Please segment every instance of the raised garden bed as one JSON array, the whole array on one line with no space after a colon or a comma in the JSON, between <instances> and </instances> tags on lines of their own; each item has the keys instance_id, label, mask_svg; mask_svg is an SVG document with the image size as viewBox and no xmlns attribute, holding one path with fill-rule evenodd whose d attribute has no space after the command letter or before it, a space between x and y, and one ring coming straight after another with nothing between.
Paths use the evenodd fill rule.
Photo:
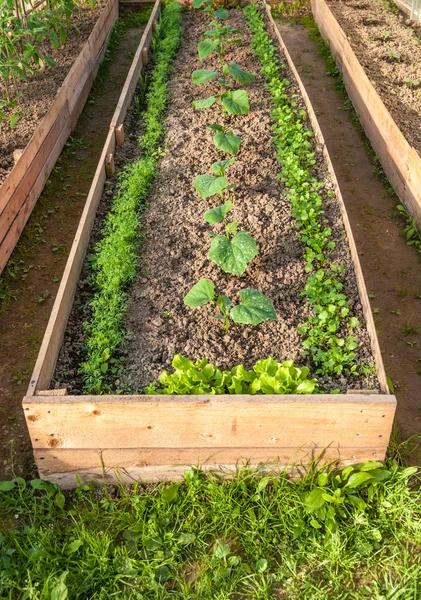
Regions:
<instances>
[{"instance_id":1,"label":"raised garden bed","mask_svg":"<svg viewBox=\"0 0 421 600\"><path fill-rule=\"evenodd\" d=\"M382 164L384 170L407 211L421 226L421 131L419 117L421 105L417 81L421 80L419 61L421 42L411 29L402 24L400 17L385 9L381 2L370 0L366 2L335 2L327 4L324 0L311 0L313 14L321 34L329 44L344 78L344 83L366 133Z\"/></svg>"},{"instance_id":2,"label":"raised garden bed","mask_svg":"<svg viewBox=\"0 0 421 600\"><path fill-rule=\"evenodd\" d=\"M234 9L223 23L238 29L242 44L229 45L223 60L243 83L241 95L230 90L222 99L233 112L229 100L240 100L235 114L222 115L214 105L198 111L191 103L216 93L214 77L200 86L193 83L220 65L215 52L200 60L196 50L210 18L192 10L184 16L184 35L172 71L165 136L162 140L150 128L156 94L149 93L141 141L144 155L125 171L99 246L91 245L72 312L71 305L105 175L105 164L120 163L132 133L114 158L115 132L104 151L29 388L24 408L41 476L71 487L77 474L89 478L113 478L115 468L130 477L158 480L181 476L187 464L232 469L244 461L280 469L295 461L336 460L342 464L384 459L395 410L395 398L389 394L369 304L353 239L336 179L312 108L288 55L280 50L264 8ZM249 231L259 249L240 276L224 271L206 257L212 240L209 230L222 234L221 223L211 228L202 215L228 199L202 191L198 177L208 173L214 162L235 156L236 161L226 166L226 177L237 186L231 191L233 207L226 221L237 220L239 232ZM242 363L247 371L258 361L272 356L278 361L295 361L298 372L287 362L276 374L299 376L299 389L286 380L264 395L252 395L269 389L268 381L237 370L224 375L224 384L194 385L190 395L164 385L144 391L170 365L176 351L195 360L206 358L223 371ZM138 181L137 164L145 168L150 156L154 167L161 150L165 149L158 176L149 193L139 190L151 207L143 216L141 247L124 234L127 261L139 262L134 286L130 285L134 272L119 261L121 249L110 241L119 229L119 207L128 189L125 182ZM201 279L208 279L239 308L229 313L234 322L227 331L213 316L218 309L204 305L191 309L189 290ZM212 144L218 131L205 128L217 121L242 140L237 154L227 156ZM266 296L259 308L247 306L246 290L253 289ZM137 79L132 72L121 98L127 109ZM240 323L251 319L250 312L266 320L255 326ZM309 118L317 137L308 145ZM144 36L149 41L155 10ZM114 187L107 185L101 207ZM122 313L127 336L119 329ZM245 90L249 99L250 111L244 106ZM122 352L125 357L123 371L119 370ZM160 45L160 27L153 48ZM157 84L152 64L151 85ZM140 44L140 57L144 53L145 39ZM93 263L94 277L86 280ZM120 124L123 117L116 115L113 123ZM114 263L114 275L110 278L110 264ZM181 371L187 363L177 361ZM259 379L248 386L246 379ZM279 103L274 109L271 96Z\"/></svg>"},{"instance_id":3,"label":"raised garden bed","mask_svg":"<svg viewBox=\"0 0 421 600\"><path fill-rule=\"evenodd\" d=\"M95 25L91 22L89 27L82 26L82 48L74 37L75 33L70 34L70 53L64 52L56 67L39 77L22 84L22 92L31 105L11 132L4 124L2 134L2 158L0 180L0 274L4 268L18 240L68 137L76 124L85 104L98 68L107 48L108 39L118 15L118 0L109 0L102 9ZM42 95L42 102L37 100L38 95ZM14 150L18 151L13 163ZM99 8L93 13L98 17Z\"/></svg>"}]
</instances>

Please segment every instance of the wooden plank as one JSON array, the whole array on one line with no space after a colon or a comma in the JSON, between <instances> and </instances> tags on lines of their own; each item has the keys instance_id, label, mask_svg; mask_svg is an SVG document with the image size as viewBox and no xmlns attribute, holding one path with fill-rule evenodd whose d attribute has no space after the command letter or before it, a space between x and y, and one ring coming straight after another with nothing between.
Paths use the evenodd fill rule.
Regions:
<instances>
[{"instance_id":1,"label":"wooden plank","mask_svg":"<svg viewBox=\"0 0 421 600\"><path fill-rule=\"evenodd\" d=\"M107 483L118 480L128 483L138 480L152 483L156 482L182 479L187 468L195 465L205 471L214 471L220 474L233 474L239 469L246 466L252 467L262 474L275 474L287 469L291 473L293 464L296 470L312 462L333 463L337 466L345 466L366 461L367 457L376 461L383 460L387 450L386 446L379 449L332 447L321 449L308 445L296 450L289 448L278 448L274 451L263 448L220 448L210 451L206 448L181 449L177 448L157 449L153 448L100 450L96 449L50 449L34 450L34 456L42 479L52 481L66 488L77 487L77 478L83 481L94 480L99 483Z\"/></svg>"},{"instance_id":2,"label":"wooden plank","mask_svg":"<svg viewBox=\"0 0 421 600\"><path fill-rule=\"evenodd\" d=\"M63 148L68 136L76 124L82 111L93 82L94 74L98 67L100 57L104 52L104 45L111 33L112 27L118 16L118 0L110 0L96 24L91 34L59 90L49 111L35 132L20 159L0 189L0 274L5 266L41 193L55 163Z\"/></svg>"},{"instance_id":3,"label":"wooden plank","mask_svg":"<svg viewBox=\"0 0 421 600\"><path fill-rule=\"evenodd\" d=\"M322 449L332 444L350 447L383 448L388 441L394 416L396 402L393 395L372 395L339 396L333 395L273 396L237 396L66 396L58 398L37 396L25 398L23 406L34 449L149 448L263 448L274 449L278 447L297 448L309 444Z\"/></svg>"},{"instance_id":4,"label":"wooden plank","mask_svg":"<svg viewBox=\"0 0 421 600\"><path fill-rule=\"evenodd\" d=\"M266 11L274 32L279 42L282 51L294 76L299 87L305 103L307 112L317 141L323 148L323 153L335 191L346 233L354 268L358 289L374 358L381 391L387 394L389 390L381 352L376 332L372 311L367 292L359 257L346 208L328 150L316 115L305 87L297 70L275 22L272 16L270 6L266 3Z\"/></svg>"},{"instance_id":5,"label":"wooden plank","mask_svg":"<svg viewBox=\"0 0 421 600\"><path fill-rule=\"evenodd\" d=\"M87 247L97 207L102 195L104 184L106 179L105 162L108 155L114 152L116 143L115 130L116 123L122 124L132 99L139 75L139 59L147 34L150 44L152 26L159 14L161 0L156 0L154 8L138 47L123 89L125 96L121 95L119 102L114 113L110 128L86 202L54 304L30 382L27 394L30 396L35 394L37 390L44 390L49 388L54 371L61 343L63 338Z\"/></svg>"},{"instance_id":6,"label":"wooden plank","mask_svg":"<svg viewBox=\"0 0 421 600\"><path fill-rule=\"evenodd\" d=\"M135 89L143 66L143 51L145 47L148 48L152 38L154 25L157 21L159 17L161 9L161 0L156 0L154 7L147 25L144 31L135 55L117 104L116 109L111 122L110 128L116 128L123 123L134 94Z\"/></svg>"},{"instance_id":7,"label":"wooden plank","mask_svg":"<svg viewBox=\"0 0 421 600\"><path fill-rule=\"evenodd\" d=\"M382 164L384 170L402 203L406 208L411 216L421 225L421 187L419 183L421 179L421 158L415 149L411 147L397 125L359 62L345 33L340 26L325 0L311 0L311 5L314 17L321 34L329 44L338 66L342 72L345 86L348 94L358 114L363 127Z\"/></svg>"}]
</instances>

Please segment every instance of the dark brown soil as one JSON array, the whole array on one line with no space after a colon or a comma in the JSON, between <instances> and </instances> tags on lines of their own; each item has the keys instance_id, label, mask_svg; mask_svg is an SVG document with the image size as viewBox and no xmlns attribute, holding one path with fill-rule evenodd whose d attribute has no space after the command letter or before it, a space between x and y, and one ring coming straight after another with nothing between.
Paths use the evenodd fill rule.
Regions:
<instances>
[{"instance_id":1,"label":"dark brown soil","mask_svg":"<svg viewBox=\"0 0 421 600\"><path fill-rule=\"evenodd\" d=\"M396 208L397 198L390 194L390 188L374 173L372 164L364 146L364 141L353 125L352 116L343 103L344 96L335 91L333 78L327 75L325 60L319 56L317 44L309 38L308 30L303 26L284 23L280 27L280 31L303 81L315 110L333 163L350 219L374 313L380 344L387 373L393 381L398 402L397 417L403 439L421 433L421 406L420 399L421 371L421 257L414 248L406 245L403 233L403 223ZM415 329L406 335L409 325Z\"/></svg>"},{"instance_id":2,"label":"dark brown soil","mask_svg":"<svg viewBox=\"0 0 421 600\"><path fill-rule=\"evenodd\" d=\"M409 143L421 154L421 38L406 23L407 18L400 14L396 14L385 7L383 0L334 0L329 5L342 28L346 33L355 53L380 96ZM418 81L417 86L404 82L406 78ZM388 52L400 55L399 61L389 56Z\"/></svg>"},{"instance_id":3,"label":"dark brown soil","mask_svg":"<svg viewBox=\"0 0 421 600\"><path fill-rule=\"evenodd\" d=\"M53 304L59 283L92 180L108 131L110 120L143 31L143 27L129 29L120 41L118 53L109 68L108 74L95 86L71 139L64 150L36 206L26 229L6 269L6 279L10 287L12 298L0 307L0 479L10 476L11 443L16 451L15 468L18 474L33 474L32 452L21 405Z\"/></svg>"},{"instance_id":4,"label":"dark brown soil","mask_svg":"<svg viewBox=\"0 0 421 600\"><path fill-rule=\"evenodd\" d=\"M277 181L279 170L274 146L271 140L270 101L259 72L259 63L249 50L251 37L241 10L232 10L230 22L241 30L242 46L233 46L226 58L227 62L234 60L258 77L248 88L251 110L249 115L228 118L228 124L244 139L236 161L226 173L235 185L233 218L238 221L240 229L249 231L258 243L259 255L240 278L222 272L207 256L211 240L210 227L203 221L203 213L221 202L218 198L201 199L193 190L193 178L209 171L213 162L222 158L212 143L212 133L205 126L222 118L214 108L195 112L191 105L192 100L211 95L215 85L195 86L191 80L192 70L200 68L218 68L217 58L209 57L204 64L199 62L196 48L208 20L195 12L187 15L182 46L175 65L175 73L171 84L170 109L165 145L167 150L151 199L151 206L145 217L143 230L146 240L140 249L139 275L134 287L125 323L129 335L125 346L126 370L118 386L138 392L158 377L162 370L170 366L174 353L178 352L195 359L204 357L224 369L243 362L248 368L258 360L271 355L281 360L292 359L303 364L301 340L295 328L309 316L310 306L300 296L307 276L304 271L303 246L298 240L285 190ZM211 278L219 292L228 295L236 304L240 289L252 287L272 298L278 317L278 322L266 322L256 327L233 325L228 333L213 317L215 309L209 306L191 310L183 304L183 296L201 278ZM339 210L335 200L326 199L327 216L338 244L334 257L345 266L346 293L353 312L363 321L353 270L346 245ZM375 385L375 377L355 381L343 377L323 382L329 387L366 387ZM365 327L358 330L360 358L372 362ZM316 174L324 184L325 193L332 188L320 152Z\"/></svg>"},{"instance_id":5,"label":"dark brown soil","mask_svg":"<svg viewBox=\"0 0 421 600\"><path fill-rule=\"evenodd\" d=\"M72 16L71 20L75 28L69 30L65 45L58 49L47 48L48 55L57 63L55 67L46 69L30 77L27 82L19 81L19 87L15 90L17 105L12 111L23 113L15 127L11 130L7 120L0 124L0 186L13 166L13 153L17 148L24 149L29 141L36 128L48 111L58 90L90 34L105 5L105 0L100 0L93 10L86 6L77 8ZM0 83L0 97L4 96L4 88Z\"/></svg>"}]
</instances>

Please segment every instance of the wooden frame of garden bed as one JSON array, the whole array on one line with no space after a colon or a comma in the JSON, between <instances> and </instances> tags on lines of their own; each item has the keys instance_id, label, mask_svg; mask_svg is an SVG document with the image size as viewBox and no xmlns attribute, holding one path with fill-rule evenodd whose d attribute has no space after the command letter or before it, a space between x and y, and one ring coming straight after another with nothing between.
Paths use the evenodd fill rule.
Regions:
<instances>
[{"instance_id":1,"label":"wooden frame of garden bed","mask_svg":"<svg viewBox=\"0 0 421 600\"><path fill-rule=\"evenodd\" d=\"M282 469L294 463L308 464L311 460L334 461L341 465L384 459L392 427L396 403L395 397L389 394L372 315L354 241L341 195L327 150L325 155L341 207L376 365L381 391L351 390L345 395L187 396L70 396L63 390L48 390L54 371L89 239L91 229L106 177L105 161L115 147L117 134L132 98L142 65L145 61L154 23L159 14L161 0L157 0L120 98L59 290L23 407L33 446L35 459L41 477L68 487L75 487L78 476L83 480L111 481L141 479L147 482L181 478L186 468L192 465L232 472L240 465L247 464L266 471ZM292 62L275 27L275 31L301 89L318 142L324 146L324 140L308 97Z\"/></svg>"},{"instance_id":2,"label":"wooden frame of garden bed","mask_svg":"<svg viewBox=\"0 0 421 600\"><path fill-rule=\"evenodd\" d=\"M421 159L418 153L408 142L381 99L356 56L348 39L325 0L310 0L313 15L322 36L328 43L336 61L337 66L341 70L347 92L359 117L366 134L378 156L385 172L398 196L410 215L421 225Z\"/></svg>"},{"instance_id":3,"label":"wooden frame of garden bed","mask_svg":"<svg viewBox=\"0 0 421 600\"><path fill-rule=\"evenodd\" d=\"M76 125L87 99L100 64L106 51L110 35L119 13L119 0L109 0L79 54L58 91L49 110L34 132L30 140L11 171L0 188L0 273L3 271L52 170L70 134Z\"/></svg>"}]
</instances>

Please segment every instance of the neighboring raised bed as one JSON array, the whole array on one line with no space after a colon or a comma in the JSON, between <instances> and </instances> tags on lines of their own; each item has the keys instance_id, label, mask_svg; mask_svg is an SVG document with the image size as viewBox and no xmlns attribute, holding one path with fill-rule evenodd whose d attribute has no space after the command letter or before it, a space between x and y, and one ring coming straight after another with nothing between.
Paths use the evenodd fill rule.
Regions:
<instances>
[{"instance_id":1,"label":"neighboring raised bed","mask_svg":"<svg viewBox=\"0 0 421 600\"><path fill-rule=\"evenodd\" d=\"M347 92L358 114L365 131L382 164L384 170L399 197L411 216L421 225L421 159L419 153L421 146L416 148L410 145L404 135L406 132L410 136L415 133L410 131L409 120L402 130L398 126L362 67L346 35L325 0L310 0L314 17L321 34L329 44L332 52L335 56L337 64L342 73ZM413 115L411 121L416 124L419 137L419 115ZM396 111L401 111L403 120L405 112L403 105L396 106Z\"/></svg>"},{"instance_id":2,"label":"neighboring raised bed","mask_svg":"<svg viewBox=\"0 0 421 600\"><path fill-rule=\"evenodd\" d=\"M118 17L118 0L109 0L89 37L58 91L48 112L38 126L20 157L0 188L0 274L4 268L19 238L69 135L75 126L83 109L100 63L105 53L114 23Z\"/></svg>"},{"instance_id":3,"label":"neighboring raised bed","mask_svg":"<svg viewBox=\"0 0 421 600\"><path fill-rule=\"evenodd\" d=\"M352 285L357 285L366 323L363 334L368 337L376 368L376 381L373 390L351 390L342 396L325 394L296 396L279 395L195 396L160 396L130 395L84 396L66 395L66 390L49 390L88 241L90 231L105 179L105 161L113 151L115 136L113 128L104 150L40 352L28 392L23 405L34 448L35 457L41 476L69 487L76 484L75 476L109 480L115 478L114 469L120 469L120 475L152 481L181 477L187 465L200 464L205 468L224 468L231 470L244 461L270 469L282 468L296 461L308 462L321 456L323 461L337 460L341 464L384 459L392 425L396 400L389 394L373 321L355 246L340 193L316 118L290 58L284 53L301 89L319 146L323 152L342 215L346 233L337 238L347 237L351 256L350 267ZM119 105L128 107L141 66L128 77ZM151 27L159 9L157 3L138 51L138 61L150 39ZM186 281L172 293L180 297L195 281ZM122 119L119 107L112 122L119 125ZM184 184L180 178L173 177L174 186ZM164 174L170 172L164 158L162 169ZM178 112L170 111L172 120L177 119ZM186 28L190 37L195 28ZM186 86L190 78L189 72L185 77ZM275 329L270 331L276 336L281 335ZM182 79L177 78L177 85L182 85ZM198 127L198 139L203 141ZM280 347L274 343L274 353ZM200 215L204 206L197 207Z\"/></svg>"}]
</instances>

